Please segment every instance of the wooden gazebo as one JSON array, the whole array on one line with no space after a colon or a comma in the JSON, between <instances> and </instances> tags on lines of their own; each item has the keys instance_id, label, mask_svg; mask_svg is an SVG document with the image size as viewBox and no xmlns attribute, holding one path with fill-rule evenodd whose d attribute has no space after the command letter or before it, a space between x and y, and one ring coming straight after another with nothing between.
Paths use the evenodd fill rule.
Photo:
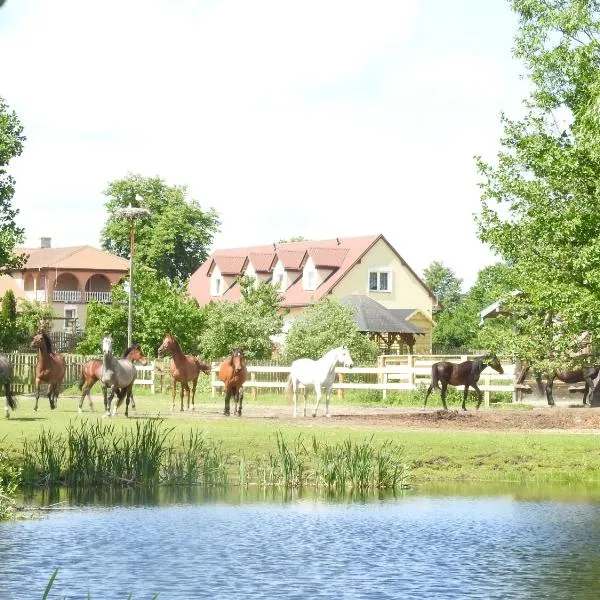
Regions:
<instances>
[{"instance_id":1,"label":"wooden gazebo","mask_svg":"<svg viewBox=\"0 0 600 600\"><path fill-rule=\"evenodd\" d=\"M359 331L363 333L376 342L380 349L387 354L393 354L395 349L398 354L403 347L408 348L408 353L412 354L417 335L425 335L422 330L398 315L398 311L392 311L366 295L352 294L342 298L341 302L352 309L355 322Z\"/></svg>"}]
</instances>

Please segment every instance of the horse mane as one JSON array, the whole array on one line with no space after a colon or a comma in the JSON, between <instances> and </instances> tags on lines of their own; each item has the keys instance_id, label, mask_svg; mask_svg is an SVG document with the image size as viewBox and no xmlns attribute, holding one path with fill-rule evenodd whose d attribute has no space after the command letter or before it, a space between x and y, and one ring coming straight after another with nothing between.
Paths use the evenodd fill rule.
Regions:
<instances>
[{"instance_id":1,"label":"horse mane","mask_svg":"<svg viewBox=\"0 0 600 600\"><path fill-rule=\"evenodd\" d=\"M174 350L182 353L182 350L176 338L171 334L169 334L170 337L172 341Z\"/></svg>"},{"instance_id":2,"label":"horse mane","mask_svg":"<svg viewBox=\"0 0 600 600\"><path fill-rule=\"evenodd\" d=\"M126 358L127 356L134 348L139 347L139 343L134 343L136 344L133 344L122 353L121 358Z\"/></svg>"},{"instance_id":3,"label":"horse mane","mask_svg":"<svg viewBox=\"0 0 600 600\"><path fill-rule=\"evenodd\" d=\"M52 342L50 338L46 332L42 331L40 333L44 341L48 354L52 354L53 353L53 349Z\"/></svg>"}]
</instances>

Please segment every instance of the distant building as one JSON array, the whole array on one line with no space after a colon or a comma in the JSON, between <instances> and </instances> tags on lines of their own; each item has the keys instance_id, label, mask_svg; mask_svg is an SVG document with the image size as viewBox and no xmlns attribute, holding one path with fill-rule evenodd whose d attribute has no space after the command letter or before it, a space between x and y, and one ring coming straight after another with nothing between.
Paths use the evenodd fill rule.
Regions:
<instances>
[{"instance_id":1,"label":"distant building","mask_svg":"<svg viewBox=\"0 0 600 600\"><path fill-rule=\"evenodd\" d=\"M394 319L397 327L400 319L406 324L405 330L396 333L412 333L417 337L413 352L431 353L432 313L438 302L433 293L382 235L293 242L251 247L218 249L207 260L190 278L188 289L190 294L202 306L211 301L229 300L234 302L242 297L238 280L241 275L249 276L276 286L283 296L281 308L289 310L288 321L294 319L304 308L329 294L340 299L360 293L393 312L388 316ZM404 352L408 350L407 339L397 335L391 351Z\"/></svg>"}]
</instances>

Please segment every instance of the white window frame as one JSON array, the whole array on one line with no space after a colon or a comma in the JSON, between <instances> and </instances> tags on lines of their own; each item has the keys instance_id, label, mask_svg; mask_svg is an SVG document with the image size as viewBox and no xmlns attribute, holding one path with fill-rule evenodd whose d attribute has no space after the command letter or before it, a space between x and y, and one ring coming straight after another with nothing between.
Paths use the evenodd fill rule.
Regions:
<instances>
[{"instance_id":1,"label":"white window frame","mask_svg":"<svg viewBox=\"0 0 600 600\"><path fill-rule=\"evenodd\" d=\"M64 329L67 330L72 329L72 322L77 322L78 314L77 307L73 306L65 306L63 314L64 316ZM74 313L72 316L67 317L67 311Z\"/></svg>"},{"instance_id":2,"label":"white window frame","mask_svg":"<svg viewBox=\"0 0 600 600\"><path fill-rule=\"evenodd\" d=\"M316 269L308 269L305 276L304 281L304 289L307 291L314 291L317 286L317 273ZM312 277L312 282L311 280Z\"/></svg>"},{"instance_id":3,"label":"white window frame","mask_svg":"<svg viewBox=\"0 0 600 600\"><path fill-rule=\"evenodd\" d=\"M381 268L377 269L368 269L367 291L372 292L391 293L393 288L392 285L392 270L387 268ZM377 273L377 285L376 289L371 289L371 277L372 273ZM387 276L387 289L381 289L381 276L384 272Z\"/></svg>"},{"instance_id":4,"label":"white window frame","mask_svg":"<svg viewBox=\"0 0 600 600\"><path fill-rule=\"evenodd\" d=\"M211 276L211 296L218 297L222 295L222 290L223 278L220 276Z\"/></svg>"},{"instance_id":5,"label":"white window frame","mask_svg":"<svg viewBox=\"0 0 600 600\"><path fill-rule=\"evenodd\" d=\"M281 292L285 291L284 286L285 273L283 272L275 272L273 275L272 280L272 284L277 290Z\"/></svg>"}]
</instances>

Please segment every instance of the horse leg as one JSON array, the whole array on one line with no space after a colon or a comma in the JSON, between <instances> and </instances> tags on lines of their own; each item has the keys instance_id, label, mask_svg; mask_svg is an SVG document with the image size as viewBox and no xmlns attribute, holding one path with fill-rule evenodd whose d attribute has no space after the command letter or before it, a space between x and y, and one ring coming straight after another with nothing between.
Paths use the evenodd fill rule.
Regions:
<instances>
[{"instance_id":1,"label":"horse leg","mask_svg":"<svg viewBox=\"0 0 600 600\"><path fill-rule=\"evenodd\" d=\"M36 378L35 384L36 388L35 400L34 412L38 412L38 405L40 393L40 379Z\"/></svg>"},{"instance_id":2,"label":"horse leg","mask_svg":"<svg viewBox=\"0 0 600 600\"><path fill-rule=\"evenodd\" d=\"M78 411L80 414L82 411L82 407L84 399L89 389L87 385L87 383L85 383L82 388L82 394L79 402Z\"/></svg>"},{"instance_id":3,"label":"horse leg","mask_svg":"<svg viewBox=\"0 0 600 600\"><path fill-rule=\"evenodd\" d=\"M242 415L242 406L244 395L243 387L240 386L237 393L238 399L238 406L237 415L241 417Z\"/></svg>"},{"instance_id":4,"label":"horse leg","mask_svg":"<svg viewBox=\"0 0 600 600\"><path fill-rule=\"evenodd\" d=\"M232 393L234 404L234 415L237 415L238 411L239 397L239 388L235 387L234 387L232 391Z\"/></svg>"},{"instance_id":5,"label":"horse leg","mask_svg":"<svg viewBox=\"0 0 600 600\"><path fill-rule=\"evenodd\" d=\"M331 387L327 387L325 391L325 415L326 417L330 417L329 404L331 392Z\"/></svg>"},{"instance_id":6,"label":"horse leg","mask_svg":"<svg viewBox=\"0 0 600 600\"><path fill-rule=\"evenodd\" d=\"M225 398L224 405L224 415L229 417L230 413L230 402L231 392L230 388L226 388Z\"/></svg>"},{"instance_id":7,"label":"horse leg","mask_svg":"<svg viewBox=\"0 0 600 600\"><path fill-rule=\"evenodd\" d=\"M130 402L133 398L132 391L133 386L131 384L127 390L125 396L126 394L126 401L125 416L128 417L128 411Z\"/></svg>"},{"instance_id":8,"label":"horse leg","mask_svg":"<svg viewBox=\"0 0 600 600\"><path fill-rule=\"evenodd\" d=\"M546 393L547 401L549 406L555 406L555 403L553 399L553 383L555 376L551 375L547 376L547 381L545 389Z\"/></svg>"},{"instance_id":9,"label":"horse leg","mask_svg":"<svg viewBox=\"0 0 600 600\"><path fill-rule=\"evenodd\" d=\"M469 384L465 384L464 386L463 399L462 404L462 408L465 412L467 410L466 407L466 400L467 400Z\"/></svg>"},{"instance_id":10,"label":"horse leg","mask_svg":"<svg viewBox=\"0 0 600 600\"><path fill-rule=\"evenodd\" d=\"M304 407L303 416L306 417L306 413L308 394L308 387L306 384L304 387L303 393L304 403Z\"/></svg>"},{"instance_id":11,"label":"horse leg","mask_svg":"<svg viewBox=\"0 0 600 600\"><path fill-rule=\"evenodd\" d=\"M446 402L446 396L447 388L448 384L442 382L441 395L442 402L443 404L444 410L448 410L448 408Z\"/></svg>"},{"instance_id":12,"label":"horse leg","mask_svg":"<svg viewBox=\"0 0 600 600\"><path fill-rule=\"evenodd\" d=\"M198 377L196 377L196 378L192 380L192 395L191 410L194 411L195 409L195 396L198 379Z\"/></svg>"},{"instance_id":13,"label":"horse leg","mask_svg":"<svg viewBox=\"0 0 600 600\"><path fill-rule=\"evenodd\" d=\"M483 399L483 394L479 387L478 387L476 383L471 384L471 385L475 390L477 394L478 398L476 409L477 411L480 407L481 403Z\"/></svg>"},{"instance_id":14,"label":"horse leg","mask_svg":"<svg viewBox=\"0 0 600 600\"><path fill-rule=\"evenodd\" d=\"M176 389L177 383L175 379L173 379L172 392L172 397L171 412L174 412L175 407L175 403Z\"/></svg>"},{"instance_id":15,"label":"horse leg","mask_svg":"<svg viewBox=\"0 0 600 600\"><path fill-rule=\"evenodd\" d=\"M190 390L189 383L186 382L185 385L185 394L186 392L187 405L186 410L189 411L190 409Z\"/></svg>"},{"instance_id":16,"label":"horse leg","mask_svg":"<svg viewBox=\"0 0 600 600\"><path fill-rule=\"evenodd\" d=\"M184 398L185 386L187 385L184 381L180 381L180 412L184 412Z\"/></svg>"},{"instance_id":17,"label":"horse leg","mask_svg":"<svg viewBox=\"0 0 600 600\"><path fill-rule=\"evenodd\" d=\"M296 380L292 379L292 389L293 411L293 417L296 418L297 416L297 387Z\"/></svg>"},{"instance_id":18,"label":"horse leg","mask_svg":"<svg viewBox=\"0 0 600 600\"><path fill-rule=\"evenodd\" d=\"M7 380L4 385L5 397L5 414L6 418L10 418L10 407L15 404L12 398L10 388L10 384Z\"/></svg>"},{"instance_id":19,"label":"horse leg","mask_svg":"<svg viewBox=\"0 0 600 600\"><path fill-rule=\"evenodd\" d=\"M315 408L314 408L312 416L315 417L317 416L319 406L321 398L321 386L319 385L315 385L316 401Z\"/></svg>"},{"instance_id":20,"label":"horse leg","mask_svg":"<svg viewBox=\"0 0 600 600\"><path fill-rule=\"evenodd\" d=\"M54 410L55 407L53 403L53 384L49 383L48 386L48 397L51 410Z\"/></svg>"},{"instance_id":21,"label":"horse leg","mask_svg":"<svg viewBox=\"0 0 600 600\"><path fill-rule=\"evenodd\" d=\"M423 405L423 409L427 408L426 407L427 400L433 389L433 383L431 383L428 388L425 396Z\"/></svg>"}]
</instances>

